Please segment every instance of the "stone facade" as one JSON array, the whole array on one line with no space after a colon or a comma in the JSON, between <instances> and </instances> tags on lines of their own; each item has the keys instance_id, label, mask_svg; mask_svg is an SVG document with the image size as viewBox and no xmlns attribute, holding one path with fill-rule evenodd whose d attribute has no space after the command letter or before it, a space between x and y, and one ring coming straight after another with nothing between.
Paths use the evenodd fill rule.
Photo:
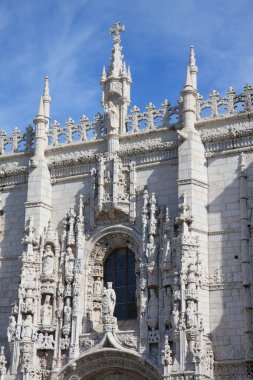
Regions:
<instances>
[{"instance_id":1,"label":"stone facade","mask_svg":"<svg viewBox=\"0 0 253 380\"><path fill-rule=\"evenodd\" d=\"M252 281L253 181L253 88L247 85L239 95L231 87L223 98L215 91L204 101L197 91L197 67L192 46L185 83L178 104L173 107L166 99L159 110L150 102L143 113L135 105L129 113L131 74L123 60L120 35L125 29L119 22L109 31L114 35L111 62L107 71L103 69L101 78L103 115L98 113L91 122L84 114L77 124L70 117L64 126L50 119L50 96L47 76L37 116L23 135L16 127L11 137L0 131L0 235L1 240L0 263L0 337L2 345L0 356L0 379L57 379L66 380L113 379L176 379L220 379L253 379ZM105 263L111 253L126 247L134 256L136 319L116 319L117 298L114 283L105 285Z\"/></svg>"}]
</instances>

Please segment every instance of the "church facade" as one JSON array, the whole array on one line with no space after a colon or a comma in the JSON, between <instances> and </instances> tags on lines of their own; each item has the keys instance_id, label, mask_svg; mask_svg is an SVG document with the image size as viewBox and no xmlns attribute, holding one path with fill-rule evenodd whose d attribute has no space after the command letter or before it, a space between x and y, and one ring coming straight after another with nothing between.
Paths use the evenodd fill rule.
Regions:
<instances>
[{"instance_id":1,"label":"church facade","mask_svg":"<svg viewBox=\"0 0 253 380\"><path fill-rule=\"evenodd\" d=\"M16 127L10 137L0 131L0 243L0 376L2 380L55 380L133 380L208 380L244 380L253 378L252 286L253 134L253 89L248 84L240 94L230 87L222 98L215 90L206 101L199 94L197 87L197 67L192 46L185 81L178 104L173 107L166 99L158 109L150 102L142 112L135 105L130 109L131 72L123 60L120 36L125 28L117 22L109 32L114 36L110 66L102 71L101 80L103 115L98 113L91 122L84 114L76 124L70 117L64 125L50 121L50 103L49 84L46 76L38 113L32 125L22 134Z\"/></svg>"}]
</instances>

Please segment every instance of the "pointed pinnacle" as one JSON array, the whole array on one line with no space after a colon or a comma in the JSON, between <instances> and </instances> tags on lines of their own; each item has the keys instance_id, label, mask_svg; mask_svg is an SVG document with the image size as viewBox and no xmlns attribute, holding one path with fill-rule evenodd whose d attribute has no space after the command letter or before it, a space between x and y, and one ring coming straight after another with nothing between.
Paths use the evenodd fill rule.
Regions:
<instances>
[{"instance_id":1,"label":"pointed pinnacle","mask_svg":"<svg viewBox=\"0 0 253 380\"><path fill-rule=\"evenodd\" d=\"M190 86L192 87L192 83L191 78L189 65L187 65L187 72L186 76L185 87Z\"/></svg>"},{"instance_id":2,"label":"pointed pinnacle","mask_svg":"<svg viewBox=\"0 0 253 380\"><path fill-rule=\"evenodd\" d=\"M189 65L192 66L196 66L195 52L194 47L192 44L190 47L190 54Z\"/></svg>"},{"instance_id":3,"label":"pointed pinnacle","mask_svg":"<svg viewBox=\"0 0 253 380\"><path fill-rule=\"evenodd\" d=\"M46 76L45 79L44 84L43 97L46 97L44 96L48 97L50 96L49 91L49 83L48 76Z\"/></svg>"}]
</instances>

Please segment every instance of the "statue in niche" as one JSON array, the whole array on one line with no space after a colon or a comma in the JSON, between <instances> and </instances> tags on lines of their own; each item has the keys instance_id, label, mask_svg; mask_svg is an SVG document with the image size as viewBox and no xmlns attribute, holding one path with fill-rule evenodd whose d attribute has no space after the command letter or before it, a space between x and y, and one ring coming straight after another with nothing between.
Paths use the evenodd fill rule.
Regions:
<instances>
[{"instance_id":1,"label":"statue in niche","mask_svg":"<svg viewBox=\"0 0 253 380\"><path fill-rule=\"evenodd\" d=\"M148 240L146 251L146 255L148 260L148 263L153 264L156 262L157 251L156 248L155 244L154 237L153 235L149 235Z\"/></svg>"},{"instance_id":2,"label":"statue in niche","mask_svg":"<svg viewBox=\"0 0 253 380\"><path fill-rule=\"evenodd\" d=\"M64 313L64 326L70 325L71 323L71 315L72 309L70 305L70 298L67 298L66 301L64 308L63 315Z\"/></svg>"},{"instance_id":3,"label":"statue in niche","mask_svg":"<svg viewBox=\"0 0 253 380\"><path fill-rule=\"evenodd\" d=\"M74 267L75 257L72 251L72 249L73 248L69 247L67 249L65 261L65 273L67 276L71 276L73 275Z\"/></svg>"},{"instance_id":4,"label":"statue in niche","mask_svg":"<svg viewBox=\"0 0 253 380\"><path fill-rule=\"evenodd\" d=\"M171 315L172 311L171 302L172 297L171 296L171 289L169 286L164 289L164 322L166 325L170 325L171 323Z\"/></svg>"},{"instance_id":5,"label":"statue in niche","mask_svg":"<svg viewBox=\"0 0 253 380\"><path fill-rule=\"evenodd\" d=\"M196 323L196 318L194 305L194 301L189 301L187 302L186 315L186 326L188 329L192 328L196 328L197 324Z\"/></svg>"},{"instance_id":6,"label":"statue in niche","mask_svg":"<svg viewBox=\"0 0 253 380\"><path fill-rule=\"evenodd\" d=\"M174 303L174 307L172 313L171 312L172 319L171 317L172 327L174 331L178 329L179 319L179 315L178 304L176 303Z\"/></svg>"},{"instance_id":7,"label":"statue in niche","mask_svg":"<svg viewBox=\"0 0 253 380\"><path fill-rule=\"evenodd\" d=\"M31 315L27 315L26 318L23 323L22 335L20 336L25 340L30 340L32 338L33 328L32 317Z\"/></svg>"},{"instance_id":8,"label":"statue in niche","mask_svg":"<svg viewBox=\"0 0 253 380\"><path fill-rule=\"evenodd\" d=\"M42 273L48 275L52 275L54 272L54 253L53 253L51 245L47 244L49 245L46 245L45 250L43 255L42 266Z\"/></svg>"},{"instance_id":9,"label":"statue in niche","mask_svg":"<svg viewBox=\"0 0 253 380\"><path fill-rule=\"evenodd\" d=\"M148 324L149 326L152 330L153 332L156 328L158 323L158 299L156 295L155 291L152 287L150 290L150 298L148 304Z\"/></svg>"},{"instance_id":10,"label":"statue in niche","mask_svg":"<svg viewBox=\"0 0 253 380\"><path fill-rule=\"evenodd\" d=\"M50 295L46 295L44 303L42 306L41 311L41 321L42 325L47 326L47 325L51 325L52 321L52 307L50 303L51 297Z\"/></svg>"},{"instance_id":11,"label":"statue in niche","mask_svg":"<svg viewBox=\"0 0 253 380\"><path fill-rule=\"evenodd\" d=\"M94 281L93 294L95 296L99 296L99 298L102 294L102 287L101 282L99 276L95 282Z\"/></svg>"},{"instance_id":12,"label":"statue in niche","mask_svg":"<svg viewBox=\"0 0 253 380\"><path fill-rule=\"evenodd\" d=\"M103 288L102 301L102 311L103 315L106 315L113 316L114 311L116 303L116 294L114 290L113 288L112 290L112 282L107 282L107 290L105 287Z\"/></svg>"},{"instance_id":13,"label":"statue in niche","mask_svg":"<svg viewBox=\"0 0 253 380\"><path fill-rule=\"evenodd\" d=\"M117 107L116 107L112 101L110 101L107 103L109 104L104 107L105 119L109 120L108 121L108 133L111 134L118 133L119 125L119 115Z\"/></svg>"},{"instance_id":14,"label":"statue in niche","mask_svg":"<svg viewBox=\"0 0 253 380\"><path fill-rule=\"evenodd\" d=\"M16 320L14 316L10 316L9 319L9 325L7 329L7 332L8 342L10 342L14 340L16 329Z\"/></svg>"}]
</instances>

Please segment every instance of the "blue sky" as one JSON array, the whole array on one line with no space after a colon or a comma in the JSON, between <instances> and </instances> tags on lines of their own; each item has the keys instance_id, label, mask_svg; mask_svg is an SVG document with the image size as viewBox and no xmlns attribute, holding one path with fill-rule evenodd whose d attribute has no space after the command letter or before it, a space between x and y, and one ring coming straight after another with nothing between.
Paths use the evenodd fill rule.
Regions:
<instances>
[{"instance_id":1,"label":"blue sky","mask_svg":"<svg viewBox=\"0 0 253 380\"><path fill-rule=\"evenodd\" d=\"M190 45L194 43L199 71L198 89L206 98L213 88L223 95L228 87L233 86L239 93L247 82L253 85L253 20L253 0L123 0L0 0L0 128L10 132L17 125L22 131L33 119L37 111L45 74L49 76L52 101L51 108L51 120L57 119L62 125L70 115L76 122L83 113L91 120L98 111L102 112L100 104L100 76L103 65L108 65L113 41L107 30L116 21L121 21L126 27L126 31L122 36L123 52L126 61L131 68L133 82L131 95L132 105L136 104L142 110L151 101L158 107L166 97L171 103L176 104L184 80Z\"/></svg>"}]
</instances>

